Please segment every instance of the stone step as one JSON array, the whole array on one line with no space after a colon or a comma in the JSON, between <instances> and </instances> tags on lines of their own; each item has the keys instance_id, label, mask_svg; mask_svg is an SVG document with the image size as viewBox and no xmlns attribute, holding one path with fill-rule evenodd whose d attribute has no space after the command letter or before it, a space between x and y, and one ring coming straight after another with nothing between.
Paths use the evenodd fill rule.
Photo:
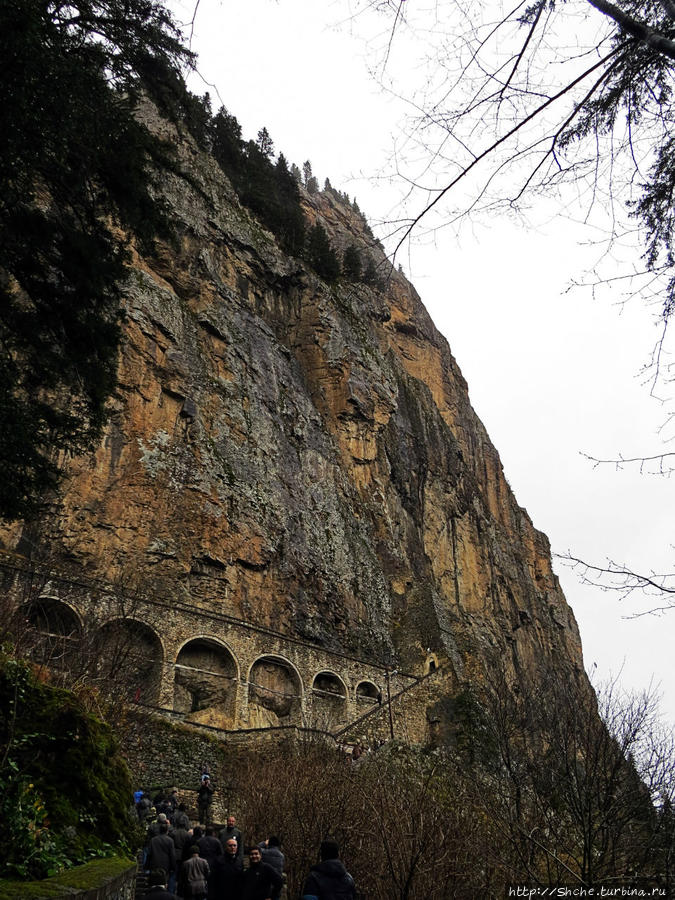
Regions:
<instances>
[{"instance_id":1,"label":"stone step","mask_svg":"<svg viewBox=\"0 0 675 900\"><path fill-rule=\"evenodd\" d=\"M148 884L148 878L141 865L141 858L139 854L137 869L135 892L135 900L142 900L146 895Z\"/></svg>"}]
</instances>

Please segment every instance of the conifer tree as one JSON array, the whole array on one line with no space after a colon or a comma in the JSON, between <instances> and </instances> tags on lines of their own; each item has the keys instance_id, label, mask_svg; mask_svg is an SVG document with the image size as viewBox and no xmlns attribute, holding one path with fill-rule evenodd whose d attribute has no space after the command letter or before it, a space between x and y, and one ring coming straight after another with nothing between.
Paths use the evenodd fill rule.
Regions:
<instances>
[{"instance_id":1,"label":"conifer tree","mask_svg":"<svg viewBox=\"0 0 675 900\"><path fill-rule=\"evenodd\" d=\"M185 87L178 69L192 56L181 47L178 30L163 5L155 0L81 0L66 4L16 0L0 4L0 329L0 517L15 519L38 512L44 494L59 483L58 457L92 450L99 439L107 418L106 401L115 387L122 288L128 256L122 233L133 230L141 248L148 251L158 230L168 235L168 224L148 189L150 159L168 161L169 152L133 115L141 92L169 106ZM162 94L168 79L174 94Z\"/></svg>"},{"instance_id":2,"label":"conifer tree","mask_svg":"<svg viewBox=\"0 0 675 900\"><path fill-rule=\"evenodd\" d=\"M303 182L306 188L310 180L313 176L311 162L308 160L306 160L303 165Z\"/></svg>"},{"instance_id":3,"label":"conifer tree","mask_svg":"<svg viewBox=\"0 0 675 900\"><path fill-rule=\"evenodd\" d=\"M217 162L234 183L236 189L239 185L244 166L244 146L241 135L241 127L237 119L227 111L225 107L221 107L213 120L212 128L213 138L212 152Z\"/></svg>"},{"instance_id":4,"label":"conifer tree","mask_svg":"<svg viewBox=\"0 0 675 900\"><path fill-rule=\"evenodd\" d=\"M270 135L266 127L259 130L256 143L259 150L266 159L271 160L274 155L274 145Z\"/></svg>"},{"instance_id":5,"label":"conifer tree","mask_svg":"<svg viewBox=\"0 0 675 900\"><path fill-rule=\"evenodd\" d=\"M313 194L318 193L319 189L318 181L316 177L311 176L307 182L306 187L308 193Z\"/></svg>"},{"instance_id":6,"label":"conifer tree","mask_svg":"<svg viewBox=\"0 0 675 900\"><path fill-rule=\"evenodd\" d=\"M345 278L354 281L360 281L362 269L360 255L354 244L350 244L345 251L343 261L343 273Z\"/></svg>"},{"instance_id":7,"label":"conifer tree","mask_svg":"<svg viewBox=\"0 0 675 900\"><path fill-rule=\"evenodd\" d=\"M297 183L300 184L302 183L302 174L298 166L294 163L292 163L290 171L292 176Z\"/></svg>"},{"instance_id":8,"label":"conifer tree","mask_svg":"<svg viewBox=\"0 0 675 900\"><path fill-rule=\"evenodd\" d=\"M379 289L382 285L382 280L377 268L372 258L370 258L367 264L362 277L363 282L368 285Z\"/></svg>"},{"instance_id":9,"label":"conifer tree","mask_svg":"<svg viewBox=\"0 0 675 900\"><path fill-rule=\"evenodd\" d=\"M322 225L317 223L310 229L308 241L308 260L319 276L329 282L335 281L340 276L340 265L336 254L331 246L326 232Z\"/></svg>"}]
</instances>

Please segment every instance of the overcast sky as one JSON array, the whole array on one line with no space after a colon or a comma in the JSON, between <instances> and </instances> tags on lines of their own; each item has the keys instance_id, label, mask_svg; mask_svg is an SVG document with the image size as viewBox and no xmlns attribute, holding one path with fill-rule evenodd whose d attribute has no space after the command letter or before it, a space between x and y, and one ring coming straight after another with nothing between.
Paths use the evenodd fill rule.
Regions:
<instances>
[{"instance_id":1,"label":"overcast sky","mask_svg":"<svg viewBox=\"0 0 675 900\"><path fill-rule=\"evenodd\" d=\"M638 571L672 571L671 515L675 480L605 467L594 469L581 452L603 457L646 455L662 451L667 408L650 396L640 374L657 337L653 316L637 302L621 307L611 292L594 300L587 288L568 290L571 281L593 262L597 250L579 245L597 235L560 215L550 205L534 211L528 228L498 217L464 229L460 236L447 229L413 243L399 258L438 327L446 337L469 385L470 398L501 456L508 482L538 528L549 536L553 549L601 563L611 556ZM259 128L266 125L278 150L300 166L309 158L322 185L325 177L354 197L372 222L394 217L402 185L390 179L393 139L405 110L405 104L380 89L369 70L378 65L377 49L389 24L372 16L350 20L348 0L320 3L313 0L247 0L240 3L200 0L191 45L199 55L198 74L190 79L191 90L211 92L215 111L222 102L241 121L245 138L254 138ZM558 563L554 564L580 626L587 670L595 663L601 679L617 674L628 688L659 686L665 717L675 722L675 686L672 641L675 613L628 618L650 607L638 597L620 602L616 596L582 585L574 573ZM416 60L405 47L396 49L388 65L400 85L415 73ZM191 20L195 3L180 0L172 5L181 21Z\"/></svg>"}]
</instances>

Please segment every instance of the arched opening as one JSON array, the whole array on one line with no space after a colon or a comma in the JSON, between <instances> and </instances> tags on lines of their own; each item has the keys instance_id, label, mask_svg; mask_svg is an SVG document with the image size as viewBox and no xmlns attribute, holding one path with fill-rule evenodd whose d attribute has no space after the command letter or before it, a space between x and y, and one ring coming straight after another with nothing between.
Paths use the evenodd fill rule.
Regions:
<instances>
[{"instance_id":1,"label":"arched opening","mask_svg":"<svg viewBox=\"0 0 675 900\"><path fill-rule=\"evenodd\" d=\"M347 695L347 690L342 680L335 673L328 671L322 671L315 676L312 687L311 722L312 727L329 730L337 724L344 718Z\"/></svg>"},{"instance_id":2,"label":"arched opening","mask_svg":"<svg viewBox=\"0 0 675 900\"><path fill-rule=\"evenodd\" d=\"M226 646L215 640L207 638L198 638L190 641L181 648L174 667L174 710L183 713L188 721L211 725L218 728L229 729L235 726L238 676L238 666L234 656Z\"/></svg>"},{"instance_id":3,"label":"arched opening","mask_svg":"<svg viewBox=\"0 0 675 900\"><path fill-rule=\"evenodd\" d=\"M99 675L105 681L107 690L112 693L120 692L129 700L153 705L157 703L162 678L163 648L157 633L148 625L133 619L121 618L109 621L100 628L94 642L94 651Z\"/></svg>"},{"instance_id":4,"label":"arched opening","mask_svg":"<svg viewBox=\"0 0 675 900\"><path fill-rule=\"evenodd\" d=\"M437 670L439 666L437 657L435 653L428 653L425 663L424 672L425 674L429 674Z\"/></svg>"},{"instance_id":5,"label":"arched opening","mask_svg":"<svg viewBox=\"0 0 675 900\"><path fill-rule=\"evenodd\" d=\"M81 623L76 613L69 605L57 598L51 597L41 597L36 600L23 605L17 610L16 617L27 625L31 636L29 652L32 658L43 664L56 668L69 669L75 660L82 635Z\"/></svg>"},{"instance_id":6,"label":"arched opening","mask_svg":"<svg viewBox=\"0 0 675 900\"><path fill-rule=\"evenodd\" d=\"M381 700L381 691L375 684L369 681L361 681L356 688L356 696L357 702L361 702L365 704L372 704Z\"/></svg>"},{"instance_id":7,"label":"arched opening","mask_svg":"<svg viewBox=\"0 0 675 900\"><path fill-rule=\"evenodd\" d=\"M302 687L300 677L288 660L274 656L265 656L257 660L251 668L249 676L249 721L251 727L276 727L284 725L301 724L301 709Z\"/></svg>"},{"instance_id":8,"label":"arched opening","mask_svg":"<svg viewBox=\"0 0 675 900\"><path fill-rule=\"evenodd\" d=\"M346 688L340 677L329 671L324 671L317 674L314 680L312 688L313 692L322 695L327 695L331 698L346 699Z\"/></svg>"}]
</instances>

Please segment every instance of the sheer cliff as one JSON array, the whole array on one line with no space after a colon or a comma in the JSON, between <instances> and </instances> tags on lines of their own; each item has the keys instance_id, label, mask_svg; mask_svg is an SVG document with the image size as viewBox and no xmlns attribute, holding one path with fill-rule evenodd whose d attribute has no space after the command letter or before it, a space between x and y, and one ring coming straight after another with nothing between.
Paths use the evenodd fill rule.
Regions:
<instances>
[{"instance_id":1,"label":"sheer cliff","mask_svg":"<svg viewBox=\"0 0 675 900\"><path fill-rule=\"evenodd\" d=\"M479 678L491 665L538 680L555 670L559 677L584 680L577 625L552 571L548 542L518 505L504 477L499 457L471 406L462 374L410 282L389 267L355 211L331 193L302 194L306 220L322 224L336 248L353 243L387 275L379 288L341 279L329 286L300 260L284 255L271 235L240 205L234 190L213 159L148 111L145 116L176 143L179 163L176 171L164 173L158 190L170 206L178 237L149 258L135 252L126 287L125 336L119 363L119 383L104 441L90 457L66 461L68 476L48 521L41 524L55 562L107 583L134 578L161 600L219 612L336 650L421 674L432 654L459 679ZM25 553L33 532L16 528L5 532L5 548Z\"/></svg>"}]
</instances>

